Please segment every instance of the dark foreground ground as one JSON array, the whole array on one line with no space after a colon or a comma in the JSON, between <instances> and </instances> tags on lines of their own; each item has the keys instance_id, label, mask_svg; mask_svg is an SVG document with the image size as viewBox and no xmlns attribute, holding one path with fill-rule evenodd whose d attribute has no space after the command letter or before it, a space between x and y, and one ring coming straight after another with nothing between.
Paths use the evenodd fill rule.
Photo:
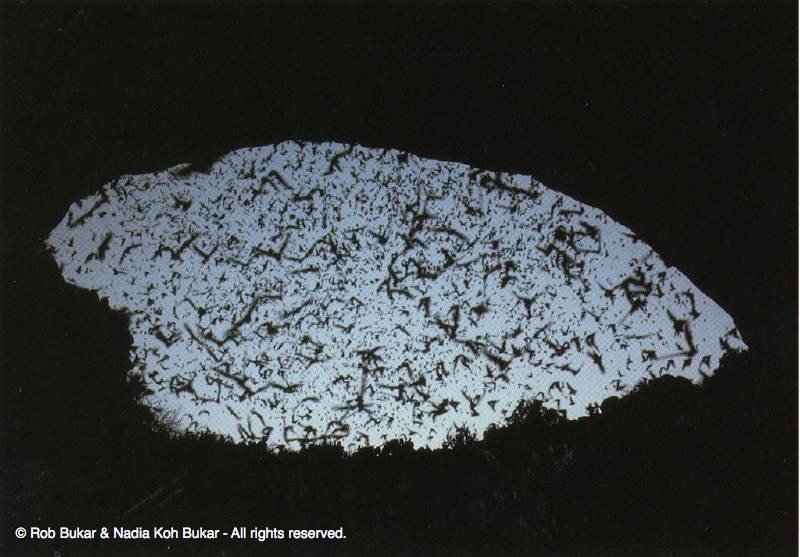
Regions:
<instances>
[{"instance_id":1,"label":"dark foreground ground","mask_svg":"<svg viewBox=\"0 0 800 557\"><path fill-rule=\"evenodd\" d=\"M36 3L0 2L0 228L0 555L267 555L276 553L463 554L797 555L797 4L789 2L690 2L392 3L236 2ZM679 379L661 379L620 400L607 401L600 416L564 423L535 407L523 408L512 423L477 438L463 432L447 449L417 450L398 442L348 456L336 447L318 447L296 454L268 454L262 447L230 445L212 438L171 438L137 402L137 388L125 380L130 340L124 318L109 311L93 294L65 285L42 243L72 204L121 174L148 172L246 147L289 139L348 142L408 150L420 156L533 175L543 183L600 209L633 230L732 316L751 351L731 360L701 388ZM338 542L118 543L17 541L17 526L99 526L343 528L348 539Z\"/></svg>"}]
</instances>

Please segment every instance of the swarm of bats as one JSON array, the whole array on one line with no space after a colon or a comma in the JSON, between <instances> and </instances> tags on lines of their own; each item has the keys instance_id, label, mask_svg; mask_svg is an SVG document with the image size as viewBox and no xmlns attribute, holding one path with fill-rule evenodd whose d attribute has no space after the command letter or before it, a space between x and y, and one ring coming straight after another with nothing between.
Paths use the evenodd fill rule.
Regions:
<instances>
[{"instance_id":1,"label":"swarm of bats","mask_svg":"<svg viewBox=\"0 0 800 557\"><path fill-rule=\"evenodd\" d=\"M236 439L292 448L322 441L339 441L351 448L406 437L418 445L438 445L454 426L467 425L479 431L506 418L521 399L537 399L571 417L585 415L607 396L623 394L642 379L668 373L699 380L716 370L723 353L747 349L730 316L629 230L600 211L549 189L530 177L476 169L463 164L430 160L394 150L328 143L285 142L277 145L238 150L205 165L181 165L153 174L120 177L72 207L46 241L68 282L97 291L112 307L130 315L132 374L141 375L148 387L147 403L160 410L178 410L186 430L211 430Z\"/></svg>"}]
</instances>

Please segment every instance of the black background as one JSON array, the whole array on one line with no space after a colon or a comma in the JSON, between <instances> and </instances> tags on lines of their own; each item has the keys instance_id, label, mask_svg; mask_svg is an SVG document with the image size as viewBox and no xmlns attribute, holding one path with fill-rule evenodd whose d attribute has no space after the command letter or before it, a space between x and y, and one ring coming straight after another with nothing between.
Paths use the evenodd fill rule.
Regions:
<instances>
[{"instance_id":1,"label":"black background","mask_svg":"<svg viewBox=\"0 0 800 557\"><path fill-rule=\"evenodd\" d=\"M2 205L2 274L1 325L3 492L3 540L21 520L37 516L36 503L65 454L78 459L74 472L90 477L106 436L119 435L121 409L109 376L125 374L129 338L124 317L113 316L93 294L65 286L42 243L73 203L119 175L151 172L182 162L201 161L236 148L293 139L348 142L407 150L423 157L457 161L489 169L523 173L602 210L637 233L731 315L759 361L752 401L768 416L751 445L782 444L783 461L772 463L790 479L776 508L796 510L797 293L797 5L790 3L610 3L300 2L267 4L198 2L84 4L8 2L2 5ZM88 423L99 414L82 408L88 398L109 418L101 423Z\"/></svg>"}]
</instances>

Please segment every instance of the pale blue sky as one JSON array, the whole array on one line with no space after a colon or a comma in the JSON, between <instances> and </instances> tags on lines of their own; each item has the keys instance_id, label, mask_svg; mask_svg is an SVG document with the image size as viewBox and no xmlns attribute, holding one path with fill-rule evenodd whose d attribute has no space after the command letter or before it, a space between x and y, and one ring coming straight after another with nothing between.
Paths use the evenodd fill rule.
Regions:
<instances>
[{"instance_id":1,"label":"pale blue sky","mask_svg":"<svg viewBox=\"0 0 800 557\"><path fill-rule=\"evenodd\" d=\"M625 227L601 212L548 188L527 176L478 171L463 164L429 160L396 151L343 145L287 142L278 145L238 150L222 157L207 174L187 171L185 164L154 174L120 177L95 195L74 204L47 241L67 281L97 291L113 308L131 314L132 373L140 374L153 392L147 400L156 409L176 412L185 428L210 430L241 438L265 438L270 445L298 446L297 438L338 438L350 448L405 436L418 445L439 446L452 427L464 424L481 433L489 423L501 423L522 398L538 398L574 417L587 414L587 406L628 391L643 378L671 372L697 381L717 368L724 346L745 349L731 317Z\"/></svg>"}]
</instances>

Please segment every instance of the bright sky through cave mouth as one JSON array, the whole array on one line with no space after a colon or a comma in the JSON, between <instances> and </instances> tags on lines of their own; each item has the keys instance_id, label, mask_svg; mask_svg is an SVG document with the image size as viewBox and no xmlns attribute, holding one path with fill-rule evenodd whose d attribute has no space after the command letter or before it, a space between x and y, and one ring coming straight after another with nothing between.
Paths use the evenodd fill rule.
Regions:
<instances>
[{"instance_id":1,"label":"bright sky through cave mouth","mask_svg":"<svg viewBox=\"0 0 800 557\"><path fill-rule=\"evenodd\" d=\"M480 433L491 423L503 423L521 399L537 399L572 418L585 415L605 398L626 393L643 379L669 373L696 381L715 372L724 353L747 349L730 316L634 234L599 210L550 189L530 177L476 169L463 164L425 159L395 150L327 143L287 142L233 151L204 169L183 164L154 174L121 177L74 205L46 241L67 282L96 291L112 308L130 315L132 374L141 377L149 390L145 401L157 411L174 412L186 431L210 430L240 441L256 440L292 449L323 440L338 441L350 449L395 438L411 439L416 446L438 446L454 427L464 425Z\"/></svg>"}]
</instances>

